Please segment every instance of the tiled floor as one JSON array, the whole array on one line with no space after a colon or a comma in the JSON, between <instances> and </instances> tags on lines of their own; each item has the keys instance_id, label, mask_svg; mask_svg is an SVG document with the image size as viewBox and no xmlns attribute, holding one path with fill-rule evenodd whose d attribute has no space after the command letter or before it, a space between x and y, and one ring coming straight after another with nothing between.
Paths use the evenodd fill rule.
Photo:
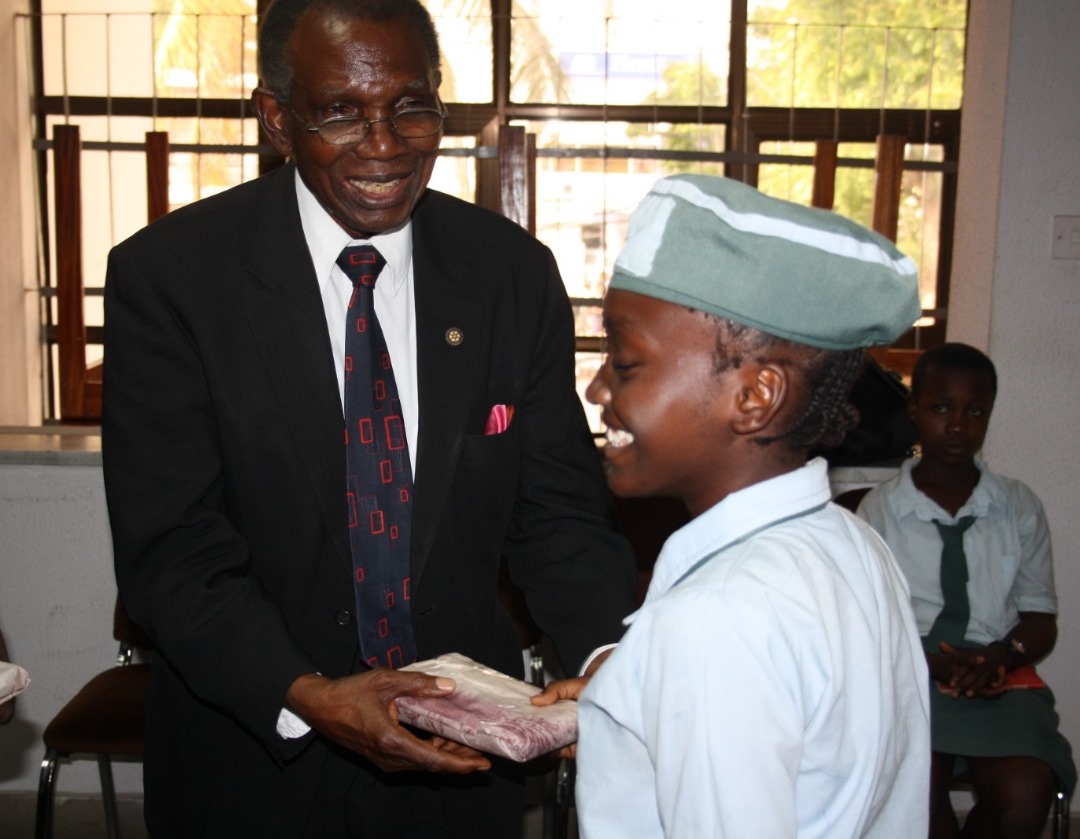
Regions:
<instances>
[{"instance_id":1,"label":"tiled floor","mask_svg":"<svg viewBox=\"0 0 1080 839\"><path fill-rule=\"evenodd\" d=\"M100 797L61 797L55 801L54 839L95 839L106 836L104 813ZM0 793L0 836L4 839L30 839L34 836L36 797L31 793ZM120 836L124 839L148 839L142 819L141 799L121 797L118 802ZM550 826L545 826L545 810L536 802L545 794L541 788L530 788L530 805L526 813L522 839L544 839L550 835ZM572 825L568 839L577 839L576 829Z\"/></svg>"},{"instance_id":2,"label":"tiled floor","mask_svg":"<svg viewBox=\"0 0 1080 839\"><path fill-rule=\"evenodd\" d=\"M100 797L57 797L55 804L53 839L93 839L106 836L104 813ZM0 795L0 835L7 839L33 839L35 826L36 795L30 793L10 793ZM141 799L120 798L118 802L119 830L122 839L146 839L147 835L142 819Z\"/></svg>"},{"instance_id":3,"label":"tiled floor","mask_svg":"<svg viewBox=\"0 0 1080 839\"><path fill-rule=\"evenodd\" d=\"M56 803L54 839L95 839L106 836L101 800L95 797L60 797ZM30 839L34 836L35 798L31 793L0 793L0 836L4 839ZM124 839L148 839L142 822L141 799L122 798L118 801L120 836ZM522 839L544 839L550 835L550 826L545 826L543 808L535 804L527 810ZM1069 836L1080 836L1080 816L1074 813L1071 818ZM569 839L578 839L575 825L571 822ZM1049 824L1043 835L1044 839L1051 839Z\"/></svg>"}]
</instances>

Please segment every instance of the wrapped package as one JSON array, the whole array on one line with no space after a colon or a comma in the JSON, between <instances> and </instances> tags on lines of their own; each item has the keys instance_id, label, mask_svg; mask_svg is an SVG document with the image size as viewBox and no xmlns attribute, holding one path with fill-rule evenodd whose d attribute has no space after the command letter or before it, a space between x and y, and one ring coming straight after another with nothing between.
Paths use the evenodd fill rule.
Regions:
<instances>
[{"instance_id":1,"label":"wrapped package","mask_svg":"<svg viewBox=\"0 0 1080 839\"><path fill-rule=\"evenodd\" d=\"M30 682L27 671L17 665L0 661L0 704L12 699L24 690Z\"/></svg>"},{"instance_id":2,"label":"wrapped package","mask_svg":"<svg viewBox=\"0 0 1080 839\"><path fill-rule=\"evenodd\" d=\"M400 721L485 752L524 762L575 742L577 734L577 707L574 701L561 701L542 707L531 705L530 697L540 692L539 688L481 665L461 654L451 653L401 668L406 671L417 671L434 676L452 678L456 684L454 693L443 697L402 696L396 699Z\"/></svg>"}]
</instances>

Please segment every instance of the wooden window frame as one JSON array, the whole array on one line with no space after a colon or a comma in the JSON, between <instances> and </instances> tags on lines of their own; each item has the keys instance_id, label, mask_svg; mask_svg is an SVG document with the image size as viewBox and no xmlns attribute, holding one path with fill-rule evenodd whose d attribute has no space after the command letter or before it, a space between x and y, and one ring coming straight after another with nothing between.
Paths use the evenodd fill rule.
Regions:
<instances>
[{"instance_id":1,"label":"wooden window frame","mask_svg":"<svg viewBox=\"0 0 1080 839\"><path fill-rule=\"evenodd\" d=\"M619 121L640 124L666 123L717 124L725 127L726 149L709 157L723 161L726 175L756 186L758 166L766 160L760 144L777 140L819 143L820 156L813 161L821 172L845 163L828 154L830 142L877 142L882 135L903 138L903 142L936 144L943 149L944 161L921 167L943 172L942 211L938 253L937 302L934 326L906 334L896 346L909 352L944 341L948 303L961 110L932 110L793 108L753 108L746 106L746 0L733 0L728 103L714 106L627 106L514 103L510 101L512 0L491 0L493 39L493 101L458 107L450 103L446 134L476 137L479 150L494 149L494 155L477 154L477 203L504 212L528 229L535 230L535 141L509 124L514 120ZM46 415L54 421L93 422L100 416L100 370L85 365L86 346L102 343L102 329L83 323L82 295L101 291L84 287L81 275L81 248L57 254L57 276L50 276L49 235L44 236L42 295L59 299L55 322L52 306L44 306L48 369ZM36 136L43 139L50 116L76 122L80 116L112 116L252 119L250 100L37 95L33 101ZM149 185L157 208L148 208L149 220L160 214L167 199L168 138L158 139L156 148L147 147ZM61 174L72 171L71 144L54 147L54 139L37 140L39 194L45 195L50 164ZM41 230L78 228L79 207L70 190L56 189L56 219L49 218L48 201L39 201ZM36 90L43 91L42 31L39 0L35 0L31 30L36 46L33 62ZM265 143L244 150L259 153L262 172L282 162ZM827 181L819 178L815 201L827 200ZM596 351L596 339L581 338L579 351ZM52 395L58 370L60 405L55 404ZM53 346L61 347L55 372L51 362ZM782 157L768 156L769 162L784 162ZM268 0L258 0L260 14Z\"/></svg>"}]
</instances>

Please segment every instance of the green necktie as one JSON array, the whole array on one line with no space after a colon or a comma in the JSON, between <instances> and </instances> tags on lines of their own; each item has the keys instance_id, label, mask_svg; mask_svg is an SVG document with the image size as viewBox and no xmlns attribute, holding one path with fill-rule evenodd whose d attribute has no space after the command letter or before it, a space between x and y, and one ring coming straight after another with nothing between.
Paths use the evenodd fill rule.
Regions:
<instances>
[{"instance_id":1,"label":"green necktie","mask_svg":"<svg viewBox=\"0 0 1080 839\"><path fill-rule=\"evenodd\" d=\"M944 641L957 646L963 645L970 616L970 606L967 592L968 570L963 544L963 534L977 519L973 516L965 516L955 524L934 520L943 542L940 567L940 581L944 603L942 609L923 641L924 649L931 654L940 652L939 643Z\"/></svg>"}]
</instances>

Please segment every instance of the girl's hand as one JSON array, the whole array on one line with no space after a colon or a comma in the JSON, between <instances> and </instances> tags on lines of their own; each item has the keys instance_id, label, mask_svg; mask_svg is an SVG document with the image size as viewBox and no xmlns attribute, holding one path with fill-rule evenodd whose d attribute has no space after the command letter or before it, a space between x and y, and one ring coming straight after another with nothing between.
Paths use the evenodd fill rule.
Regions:
<instances>
[{"instance_id":1,"label":"girl's hand","mask_svg":"<svg viewBox=\"0 0 1080 839\"><path fill-rule=\"evenodd\" d=\"M959 648L946 642L941 642L941 654L928 656L928 661L932 678L940 685L944 692L955 698L960 696L990 698L998 696L1007 689L1005 678L1008 655L999 645Z\"/></svg>"},{"instance_id":2,"label":"girl's hand","mask_svg":"<svg viewBox=\"0 0 1080 839\"><path fill-rule=\"evenodd\" d=\"M546 685L542 692L531 697L532 705L547 706L561 700L572 700L576 701L588 683L590 677L579 677L552 681ZM576 757L576 742L552 753L551 757L572 759Z\"/></svg>"}]
</instances>

